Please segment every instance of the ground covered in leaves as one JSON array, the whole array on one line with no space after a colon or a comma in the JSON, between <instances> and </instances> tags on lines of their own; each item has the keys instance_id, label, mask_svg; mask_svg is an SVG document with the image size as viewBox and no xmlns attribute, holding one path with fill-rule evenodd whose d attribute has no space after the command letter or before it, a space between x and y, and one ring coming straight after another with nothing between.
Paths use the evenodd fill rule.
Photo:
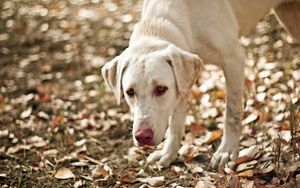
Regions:
<instances>
[{"instance_id":1,"label":"ground covered in leaves","mask_svg":"<svg viewBox=\"0 0 300 188\"><path fill-rule=\"evenodd\" d=\"M140 13L141 2L136 0L113 1L107 0L77 0L37 1L3 0L0 3L0 181L1 187L146 187L154 186L173 187L276 187L300 187L300 127L300 46L291 43L291 39L281 27L272 14L260 22L252 34L240 40L245 47L247 56L246 69L243 133L241 137L240 156L235 163L230 163L224 168L213 172L209 167L209 161L220 141L224 107L224 78L219 68L210 65L206 66L198 85L194 86L189 97L190 111L186 123L186 134L176 162L169 168L148 165L145 161L146 156L156 148L134 148L131 138L131 122L127 106L117 106L111 93L105 88L100 72L100 67L128 46L128 40Z\"/></svg>"}]
</instances>

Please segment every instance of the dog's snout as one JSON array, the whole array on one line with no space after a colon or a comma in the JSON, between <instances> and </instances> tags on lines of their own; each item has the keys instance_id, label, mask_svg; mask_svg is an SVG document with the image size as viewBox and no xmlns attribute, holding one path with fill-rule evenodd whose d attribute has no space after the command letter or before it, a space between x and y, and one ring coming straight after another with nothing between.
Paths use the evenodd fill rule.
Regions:
<instances>
[{"instance_id":1,"label":"dog's snout","mask_svg":"<svg viewBox=\"0 0 300 188\"><path fill-rule=\"evenodd\" d=\"M153 133L152 129L148 128L148 129L139 130L137 133L136 131L135 138L138 142L139 144L146 145L153 145Z\"/></svg>"}]
</instances>

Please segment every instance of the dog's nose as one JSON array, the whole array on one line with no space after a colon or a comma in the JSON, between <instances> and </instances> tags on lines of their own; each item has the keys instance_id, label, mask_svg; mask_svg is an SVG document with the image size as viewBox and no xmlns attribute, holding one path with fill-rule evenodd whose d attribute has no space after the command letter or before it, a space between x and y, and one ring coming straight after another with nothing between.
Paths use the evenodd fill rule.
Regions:
<instances>
[{"instance_id":1,"label":"dog's nose","mask_svg":"<svg viewBox=\"0 0 300 188\"><path fill-rule=\"evenodd\" d=\"M153 133L152 129L148 128L148 129L139 130L139 131L135 133L135 138L138 142L139 143L143 145L153 145Z\"/></svg>"}]
</instances>

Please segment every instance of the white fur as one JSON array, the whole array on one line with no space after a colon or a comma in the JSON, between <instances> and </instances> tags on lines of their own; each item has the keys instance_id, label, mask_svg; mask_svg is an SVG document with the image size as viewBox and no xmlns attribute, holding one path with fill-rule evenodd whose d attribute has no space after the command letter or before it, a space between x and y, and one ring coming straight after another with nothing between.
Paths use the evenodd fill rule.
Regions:
<instances>
[{"instance_id":1,"label":"white fur","mask_svg":"<svg viewBox=\"0 0 300 188\"><path fill-rule=\"evenodd\" d=\"M212 159L212 166L216 167L236 158L238 153L242 111L242 100L244 77L244 53L239 41L240 36L248 33L253 26L266 14L284 0L220 0L216 1L208 0L145 0L140 21L137 25L130 39L129 47L119 56L104 66L102 72L106 81L115 94L116 98L120 102L123 93L133 115L133 135L138 129L152 128L154 133L154 143L157 144L161 142L165 135L167 128L169 129L164 148L151 154L148 158L149 163L157 161L166 166L170 164L176 157L183 133L186 110L184 97L198 76L201 69L202 62L218 65L223 69L226 80L226 91L227 89L224 135L220 146ZM157 97L153 95L153 90L158 85L168 86L168 90L163 96ZM137 95L133 98L128 97L125 91L129 88L134 88ZM134 138L135 145L138 144Z\"/></svg>"}]
</instances>

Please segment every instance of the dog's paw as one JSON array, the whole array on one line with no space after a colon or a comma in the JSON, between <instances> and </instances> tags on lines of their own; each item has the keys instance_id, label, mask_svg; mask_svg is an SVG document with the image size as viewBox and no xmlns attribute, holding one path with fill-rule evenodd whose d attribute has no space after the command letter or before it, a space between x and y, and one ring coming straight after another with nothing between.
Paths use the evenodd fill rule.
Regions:
<instances>
[{"instance_id":1,"label":"dog's paw","mask_svg":"<svg viewBox=\"0 0 300 188\"><path fill-rule=\"evenodd\" d=\"M167 167L176 159L177 155L176 153L170 152L166 152L162 150L158 150L160 151L156 151L152 153L148 156L147 161L149 163L153 163L157 162L158 164L162 166Z\"/></svg>"},{"instance_id":2,"label":"dog's paw","mask_svg":"<svg viewBox=\"0 0 300 188\"><path fill-rule=\"evenodd\" d=\"M238 154L238 144L221 144L217 151L214 154L211 160L211 162L210 164L212 168L217 169L215 168L226 166L224 165L230 161L234 161L237 158Z\"/></svg>"}]
</instances>

